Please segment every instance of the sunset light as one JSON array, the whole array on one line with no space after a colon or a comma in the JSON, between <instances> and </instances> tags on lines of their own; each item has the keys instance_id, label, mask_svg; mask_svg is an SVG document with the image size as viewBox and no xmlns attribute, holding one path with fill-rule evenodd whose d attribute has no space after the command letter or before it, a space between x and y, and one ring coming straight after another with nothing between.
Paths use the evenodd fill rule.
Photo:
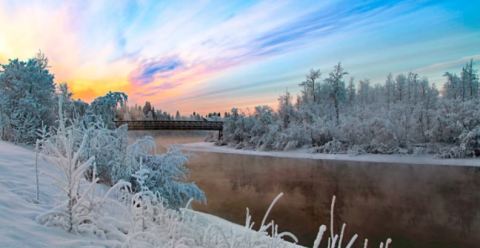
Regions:
<instances>
[{"instance_id":1,"label":"sunset light","mask_svg":"<svg viewBox=\"0 0 480 248\"><path fill-rule=\"evenodd\" d=\"M129 104L142 104L148 100L161 109L169 111L193 112L228 111L231 107L252 108L256 105L275 103L279 93L289 89L295 94L304 74L305 68L319 68L325 72L340 60L354 77L360 79L368 77L375 83L383 83L387 74L414 71L421 73L436 83L443 83L442 73L447 70L459 69L467 60L480 58L480 21L478 13L474 13L480 6L477 1L305 1L56 1L0 1L0 63L12 58L27 59L41 50L48 58L57 83L67 82L76 97L88 101L109 91L125 91L129 96Z\"/></svg>"}]
</instances>

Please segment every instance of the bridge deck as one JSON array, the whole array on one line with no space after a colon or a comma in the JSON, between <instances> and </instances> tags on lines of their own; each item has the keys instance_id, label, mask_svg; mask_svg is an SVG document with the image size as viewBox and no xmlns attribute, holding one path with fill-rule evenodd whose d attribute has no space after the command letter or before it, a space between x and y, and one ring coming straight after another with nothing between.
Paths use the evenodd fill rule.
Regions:
<instances>
[{"instance_id":1,"label":"bridge deck","mask_svg":"<svg viewBox=\"0 0 480 248\"><path fill-rule=\"evenodd\" d=\"M192 121L170 120L160 120L150 121L115 121L116 126L118 127L122 125L127 124L129 130L216 130L221 132L223 129L223 121Z\"/></svg>"}]
</instances>

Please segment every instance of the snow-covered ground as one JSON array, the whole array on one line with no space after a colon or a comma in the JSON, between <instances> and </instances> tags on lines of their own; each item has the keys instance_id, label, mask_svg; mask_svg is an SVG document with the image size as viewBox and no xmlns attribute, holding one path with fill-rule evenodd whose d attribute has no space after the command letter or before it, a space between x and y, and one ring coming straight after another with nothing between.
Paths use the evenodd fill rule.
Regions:
<instances>
[{"instance_id":1,"label":"snow-covered ground","mask_svg":"<svg viewBox=\"0 0 480 248\"><path fill-rule=\"evenodd\" d=\"M430 155L392 155L370 154L355 155L343 154L332 154L310 153L307 149L303 149L288 151L261 151L253 150L237 149L227 146L217 146L212 143L206 142L200 142L196 143L192 143L179 145L182 150L190 151L223 153L247 155L264 156L273 157L306 159L329 160L354 161L367 162L378 162L390 164L406 164L429 165L441 165L464 166L480 166L480 158L464 159L442 159L436 158Z\"/></svg>"},{"instance_id":2,"label":"snow-covered ground","mask_svg":"<svg viewBox=\"0 0 480 248\"><path fill-rule=\"evenodd\" d=\"M59 196L59 190L48 180L40 175L40 201L36 204L35 165L35 153L30 150L1 141L0 142L0 247L83 247L87 246L96 247L102 247L102 245L95 241L86 237L79 237L68 233L61 229L43 226L36 222L36 217L41 214L52 208ZM42 159L39 159L39 170L45 173L56 173L54 167Z\"/></svg>"},{"instance_id":3,"label":"snow-covered ground","mask_svg":"<svg viewBox=\"0 0 480 248\"><path fill-rule=\"evenodd\" d=\"M50 163L39 157L38 162L40 174L39 186L40 190L39 201L36 201L35 152L0 140L0 247L113 247L118 247L118 244L105 239L99 239L95 237L69 233L58 227L50 227L39 224L35 219L40 215L55 207L58 202L65 198L60 191L45 174L58 175L59 171ZM190 228L203 230L216 226L226 233L243 233L252 237L260 234L242 226L232 223L218 217L190 210L183 210L195 218L195 224ZM286 247L299 247L289 243L283 242ZM106 190L106 186L100 185L100 191ZM211 247L202 245L197 247ZM144 247L135 245L132 247ZM191 247L189 246L177 246L181 247Z\"/></svg>"}]
</instances>

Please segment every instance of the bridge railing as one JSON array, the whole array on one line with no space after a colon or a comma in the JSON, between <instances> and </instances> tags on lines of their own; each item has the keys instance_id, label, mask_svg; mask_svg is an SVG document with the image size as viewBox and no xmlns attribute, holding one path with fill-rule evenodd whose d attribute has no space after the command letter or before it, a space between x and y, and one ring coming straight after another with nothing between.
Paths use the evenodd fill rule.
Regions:
<instances>
[{"instance_id":1,"label":"bridge railing","mask_svg":"<svg viewBox=\"0 0 480 248\"><path fill-rule=\"evenodd\" d=\"M118 127L122 125L127 124L129 130L214 130L223 131L223 121L189 121L175 120L171 121L165 120L158 120L150 121L146 120L144 121L115 121L116 126Z\"/></svg>"}]
</instances>

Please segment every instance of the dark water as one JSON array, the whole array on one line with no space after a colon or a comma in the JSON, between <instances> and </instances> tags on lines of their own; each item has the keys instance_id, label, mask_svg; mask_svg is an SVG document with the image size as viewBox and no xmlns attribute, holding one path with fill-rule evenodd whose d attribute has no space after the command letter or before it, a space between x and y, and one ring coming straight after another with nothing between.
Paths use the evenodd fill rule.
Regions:
<instances>
[{"instance_id":1,"label":"dark water","mask_svg":"<svg viewBox=\"0 0 480 248\"><path fill-rule=\"evenodd\" d=\"M332 195L336 195L335 226L339 229L343 221L347 223L346 233L349 238L355 231L359 236L356 247L360 247L361 240L368 236L370 247L377 247L377 243L389 237L393 239L393 247L480 247L480 168L447 166L391 164L364 162L292 159L230 154L195 152L192 156L188 165L191 170L191 177L206 193L208 200L206 205L194 204L194 209L214 214L234 222L243 224L245 219L245 208L248 206L256 223L261 222L263 215L271 201L278 193L283 192L285 196L277 203L270 216L278 223L281 230L287 230L296 234L302 244L311 246L320 225L329 223L329 210ZM202 134L176 139L181 143L202 141ZM171 141L176 142L174 135L166 138L161 135L156 138L160 146L165 146Z\"/></svg>"}]
</instances>

